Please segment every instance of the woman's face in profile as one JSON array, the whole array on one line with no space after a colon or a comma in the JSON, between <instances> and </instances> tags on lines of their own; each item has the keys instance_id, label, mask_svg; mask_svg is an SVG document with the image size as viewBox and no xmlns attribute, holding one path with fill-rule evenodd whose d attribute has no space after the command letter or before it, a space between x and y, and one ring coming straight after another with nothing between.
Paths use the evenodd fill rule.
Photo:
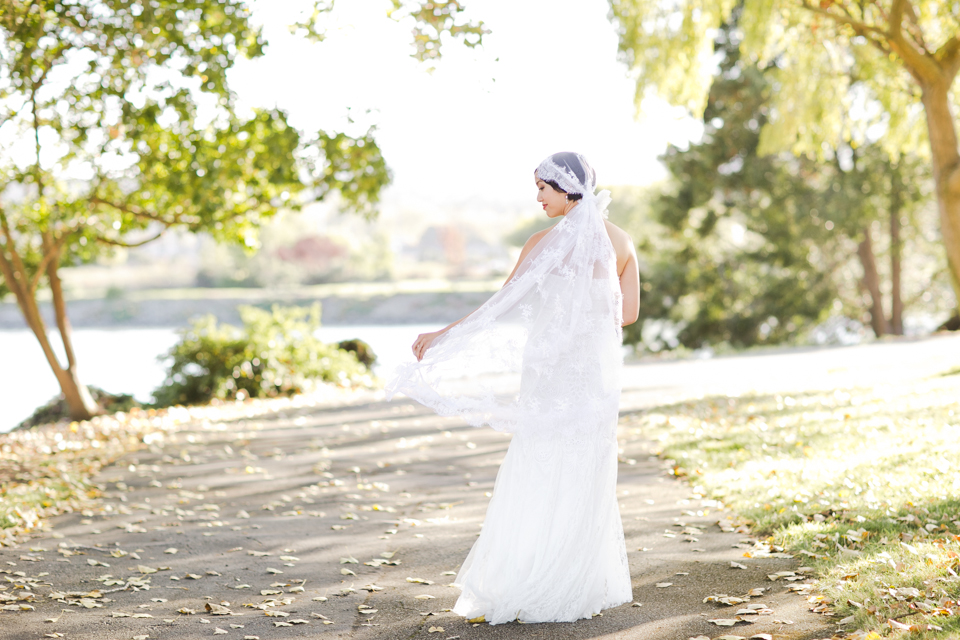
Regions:
<instances>
[{"instance_id":1,"label":"woman's face in profile","mask_svg":"<svg viewBox=\"0 0 960 640\"><path fill-rule=\"evenodd\" d=\"M566 196L563 192L557 191L553 187L542 180L536 178L536 184L538 191L537 201L541 204L546 214L549 218L553 218L564 215L567 203Z\"/></svg>"}]
</instances>

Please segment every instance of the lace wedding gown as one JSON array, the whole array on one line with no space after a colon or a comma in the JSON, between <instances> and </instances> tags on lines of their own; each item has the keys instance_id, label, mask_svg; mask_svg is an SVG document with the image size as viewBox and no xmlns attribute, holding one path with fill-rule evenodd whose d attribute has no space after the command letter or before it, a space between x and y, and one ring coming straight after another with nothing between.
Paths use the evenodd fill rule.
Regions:
<instances>
[{"instance_id":1,"label":"lace wedding gown","mask_svg":"<svg viewBox=\"0 0 960 640\"><path fill-rule=\"evenodd\" d=\"M444 415L459 415L475 426L488 425L514 434L499 473L481 532L454 581L463 591L453 611L468 618L483 616L488 623L574 621L633 600L623 532L616 496L617 458L616 428L620 390L621 298L615 255L601 216L609 199L607 191L595 196L589 178L565 190L583 193L583 199L533 249L507 285L467 319L436 340L421 361L402 366L387 387L388 398L400 391ZM572 173L561 176L570 184L576 177Z\"/></svg>"}]
</instances>

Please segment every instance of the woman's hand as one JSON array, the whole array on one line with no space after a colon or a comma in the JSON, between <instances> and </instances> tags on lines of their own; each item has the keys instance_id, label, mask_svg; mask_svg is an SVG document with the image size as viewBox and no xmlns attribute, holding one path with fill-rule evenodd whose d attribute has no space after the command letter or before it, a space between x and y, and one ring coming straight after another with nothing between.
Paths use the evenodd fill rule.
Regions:
<instances>
[{"instance_id":1,"label":"woman's hand","mask_svg":"<svg viewBox=\"0 0 960 640\"><path fill-rule=\"evenodd\" d=\"M426 352L430 347L436 338L443 334L443 330L435 332L420 334L412 346L413 353L418 361L422 360Z\"/></svg>"}]
</instances>

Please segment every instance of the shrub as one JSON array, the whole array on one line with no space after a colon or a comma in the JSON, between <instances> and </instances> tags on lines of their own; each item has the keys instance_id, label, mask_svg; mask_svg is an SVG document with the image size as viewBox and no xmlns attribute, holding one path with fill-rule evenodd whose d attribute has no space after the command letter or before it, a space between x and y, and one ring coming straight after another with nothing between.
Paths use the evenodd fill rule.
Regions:
<instances>
[{"instance_id":1,"label":"shrub","mask_svg":"<svg viewBox=\"0 0 960 640\"><path fill-rule=\"evenodd\" d=\"M48 402L35 410L31 416L17 425L14 429L23 429L44 424L53 423L63 420L70 420L70 411L62 392ZM126 394L113 394L93 385L87 385L88 390L93 398L106 413L112 413L120 411L128 411L132 408L143 406L134 399L132 395Z\"/></svg>"},{"instance_id":2,"label":"shrub","mask_svg":"<svg viewBox=\"0 0 960 640\"><path fill-rule=\"evenodd\" d=\"M314 336L320 325L320 304L315 304L310 308L273 306L270 311L248 306L239 307L243 328L225 324L219 325L213 316L204 316L181 332L180 340L164 357L172 358L166 380L154 393L157 406L206 403L215 398L224 400L291 395L307 391L321 381L345 386L370 385L372 381L368 368L352 353L321 341Z\"/></svg>"},{"instance_id":3,"label":"shrub","mask_svg":"<svg viewBox=\"0 0 960 640\"><path fill-rule=\"evenodd\" d=\"M363 341L355 338L341 341L336 345L339 349L353 353L359 362L369 368L375 364L377 357L370 345Z\"/></svg>"}]
</instances>

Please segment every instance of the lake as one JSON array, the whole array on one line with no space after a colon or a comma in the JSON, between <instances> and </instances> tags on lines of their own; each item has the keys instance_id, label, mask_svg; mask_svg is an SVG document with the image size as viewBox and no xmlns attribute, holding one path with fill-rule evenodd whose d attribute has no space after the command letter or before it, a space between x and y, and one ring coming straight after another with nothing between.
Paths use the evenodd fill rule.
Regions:
<instances>
[{"instance_id":1,"label":"lake","mask_svg":"<svg viewBox=\"0 0 960 640\"><path fill-rule=\"evenodd\" d=\"M124 328L120 329L74 329L74 339L81 380L114 393L131 393L140 401L150 401L152 392L165 379L165 366L158 358L175 344L177 337L175 328ZM29 330L0 330L0 432L6 432L31 415L33 411L59 393L59 387L35 337ZM351 338L359 338L371 345L379 360L374 371L382 376L403 361L413 358L410 347L419 333L440 329L443 325L377 325L323 326L318 335L321 340L335 342ZM51 340L56 350L59 346L59 335L51 332ZM61 348L57 354L65 361Z\"/></svg>"}]
</instances>

